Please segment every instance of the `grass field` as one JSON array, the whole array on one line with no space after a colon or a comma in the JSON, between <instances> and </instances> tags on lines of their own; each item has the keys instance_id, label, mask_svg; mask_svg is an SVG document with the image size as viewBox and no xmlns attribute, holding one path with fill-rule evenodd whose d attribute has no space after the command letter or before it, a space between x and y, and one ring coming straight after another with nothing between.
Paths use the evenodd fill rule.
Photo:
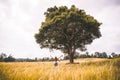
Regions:
<instances>
[{"instance_id":1,"label":"grass field","mask_svg":"<svg viewBox=\"0 0 120 80\"><path fill-rule=\"evenodd\" d=\"M93 58L91 59L79 59L75 60L75 62L79 62L79 64L65 64L69 61L63 61L59 62L59 66L55 67L54 68L53 62L22 62L4 63L5 62L0 63L0 80L120 80L120 58L116 59L97 59Z\"/></svg>"}]
</instances>

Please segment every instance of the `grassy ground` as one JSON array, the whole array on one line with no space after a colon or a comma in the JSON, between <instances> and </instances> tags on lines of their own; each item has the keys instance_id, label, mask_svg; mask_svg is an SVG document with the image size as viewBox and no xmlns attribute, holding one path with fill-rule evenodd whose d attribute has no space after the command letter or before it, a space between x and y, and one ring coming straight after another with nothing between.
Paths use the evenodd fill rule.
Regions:
<instances>
[{"instance_id":1,"label":"grassy ground","mask_svg":"<svg viewBox=\"0 0 120 80\"><path fill-rule=\"evenodd\" d=\"M91 58L93 59L78 59L74 61L79 62L79 64L67 64L66 65L67 61L63 61L59 62L59 66L55 67L54 68L53 62L23 62L5 63L0 63L0 80L120 80L120 58L118 59L95 59Z\"/></svg>"}]
</instances>

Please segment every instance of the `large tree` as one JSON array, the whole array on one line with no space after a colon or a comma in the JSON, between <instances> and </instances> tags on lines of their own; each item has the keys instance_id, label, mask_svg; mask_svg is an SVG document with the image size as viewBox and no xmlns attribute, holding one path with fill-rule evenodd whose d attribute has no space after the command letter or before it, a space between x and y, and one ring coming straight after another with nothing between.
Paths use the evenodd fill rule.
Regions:
<instances>
[{"instance_id":1,"label":"large tree","mask_svg":"<svg viewBox=\"0 0 120 80\"><path fill-rule=\"evenodd\" d=\"M94 39L101 37L100 29L99 27L101 24L93 17L87 14L86 13L85 11L77 8L73 5L69 8L65 6L56 7L56 6L48 8L46 12L45 13L45 21L41 23L41 26L39 30L39 33L35 34L36 41L40 46L42 48L57 49L63 51L64 53L68 53L70 59L70 63L73 63L74 61L74 56L76 49L79 50L83 51L87 49L86 48L85 45L90 44L92 43Z\"/></svg>"}]
</instances>

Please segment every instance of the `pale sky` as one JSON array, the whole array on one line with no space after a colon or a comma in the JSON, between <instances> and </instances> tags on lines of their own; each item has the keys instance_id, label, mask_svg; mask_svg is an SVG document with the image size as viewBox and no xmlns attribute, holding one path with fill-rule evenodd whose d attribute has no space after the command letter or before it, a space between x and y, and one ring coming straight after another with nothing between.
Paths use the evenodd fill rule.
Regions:
<instances>
[{"instance_id":1,"label":"pale sky","mask_svg":"<svg viewBox=\"0 0 120 80\"><path fill-rule=\"evenodd\" d=\"M85 10L87 14L89 14L97 19L98 21L103 23L100 28L102 28L100 30L102 34L102 37L93 41L93 42L91 45L87 46L88 52L97 52L95 51L104 52L109 52L107 53L116 52L120 52L120 28L120 0L0 0L0 53L4 52L5 53L8 55L11 54L15 57L18 58L24 58L28 57L30 58L39 57L43 57L52 55L53 56L57 56L61 55L61 52L59 51L50 52L49 49L40 49L39 45L35 42L35 38L34 37L35 33L37 33L39 28L40 28L41 22L43 22L45 18L44 13L47 9L47 8L55 6L67 6L69 7L74 4L74 5L80 9L84 9Z\"/></svg>"}]
</instances>

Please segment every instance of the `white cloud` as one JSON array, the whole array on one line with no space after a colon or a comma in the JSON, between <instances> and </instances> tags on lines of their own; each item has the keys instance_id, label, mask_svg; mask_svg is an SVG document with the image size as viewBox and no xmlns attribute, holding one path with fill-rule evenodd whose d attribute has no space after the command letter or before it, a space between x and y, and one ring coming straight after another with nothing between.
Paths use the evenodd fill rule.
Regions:
<instances>
[{"instance_id":1,"label":"white cloud","mask_svg":"<svg viewBox=\"0 0 120 80\"><path fill-rule=\"evenodd\" d=\"M120 51L119 48L120 43L119 42L120 38L119 37L120 33L120 29L119 28L120 24L119 22L120 20L119 15L120 11L120 7L116 6L118 7L114 6L107 6L109 7L105 7L99 14L100 15L97 15L98 20L101 20L103 24L102 23L101 29L102 37L94 42L93 43L93 44L88 47L90 51L97 51L104 52L102 51L111 52L118 52Z\"/></svg>"}]
</instances>

